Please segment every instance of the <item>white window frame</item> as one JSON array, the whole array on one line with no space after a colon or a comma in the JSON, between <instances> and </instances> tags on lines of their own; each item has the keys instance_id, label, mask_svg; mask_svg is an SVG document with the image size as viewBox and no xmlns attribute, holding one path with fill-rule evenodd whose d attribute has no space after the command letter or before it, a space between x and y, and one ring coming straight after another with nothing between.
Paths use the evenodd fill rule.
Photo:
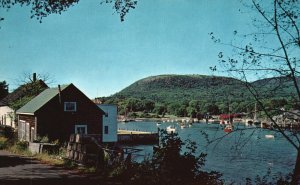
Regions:
<instances>
[{"instance_id":1,"label":"white window frame","mask_svg":"<svg viewBox=\"0 0 300 185\"><path fill-rule=\"evenodd\" d=\"M67 112L76 112L77 110L77 103L75 102L64 102L64 111ZM74 109L72 110L68 110L67 108L67 104L73 104L74 105Z\"/></svg>"},{"instance_id":2,"label":"white window frame","mask_svg":"<svg viewBox=\"0 0 300 185\"><path fill-rule=\"evenodd\" d=\"M88 133L87 129L87 125L81 125L83 124L79 125L75 125L75 132L73 133L78 134L77 129L80 128L85 128L85 133L83 134L87 134Z\"/></svg>"}]
</instances>

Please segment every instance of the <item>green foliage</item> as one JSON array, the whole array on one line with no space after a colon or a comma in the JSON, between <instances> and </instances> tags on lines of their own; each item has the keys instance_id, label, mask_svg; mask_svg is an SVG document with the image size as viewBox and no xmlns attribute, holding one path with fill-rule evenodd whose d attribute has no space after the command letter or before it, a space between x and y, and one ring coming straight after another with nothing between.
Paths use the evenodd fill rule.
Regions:
<instances>
[{"instance_id":1,"label":"green foliage","mask_svg":"<svg viewBox=\"0 0 300 185\"><path fill-rule=\"evenodd\" d=\"M247 90L242 81L236 79L225 77L208 76L200 75L162 75L145 78L134 83L120 92L110 97L104 98L105 103L113 103L118 105L120 114L139 111L153 112L159 115L171 114L177 116L188 116L193 118L208 113L213 114L228 113L230 108L230 112L249 112L254 110L254 103L255 101L252 96ZM276 107L283 106L287 108L292 108L291 102L294 102L286 98L295 92L290 89L287 84L284 89L276 89L272 96L265 99L267 104L269 101L273 101L271 105ZM263 92L274 88L280 83L290 84L290 81L283 80L279 81L275 79L267 79L254 82L252 84ZM282 77L281 79L286 79Z\"/></svg>"},{"instance_id":2,"label":"green foliage","mask_svg":"<svg viewBox=\"0 0 300 185\"><path fill-rule=\"evenodd\" d=\"M280 185L291 185L292 174L287 174L289 175L284 176L280 173L277 174L272 176L271 173L270 168L267 173L264 175L260 176L256 176L255 180L254 178L254 183L252 182L253 180L249 178L247 178L245 179L246 185L250 185L254 184L259 185L271 185L275 184Z\"/></svg>"},{"instance_id":3,"label":"green foliage","mask_svg":"<svg viewBox=\"0 0 300 185\"><path fill-rule=\"evenodd\" d=\"M2 150L6 148L8 144L7 141L9 140L7 138L3 137L0 136L0 150Z\"/></svg>"},{"instance_id":4,"label":"green foliage","mask_svg":"<svg viewBox=\"0 0 300 185\"><path fill-rule=\"evenodd\" d=\"M26 141L19 141L15 144L17 149L21 151L23 150L23 151L28 149L28 147L29 143Z\"/></svg>"},{"instance_id":5,"label":"green foliage","mask_svg":"<svg viewBox=\"0 0 300 185\"><path fill-rule=\"evenodd\" d=\"M0 81L0 100L7 96L8 94L8 83L7 85L6 81L2 81L1 83Z\"/></svg>"},{"instance_id":6,"label":"green foliage","mask_svg":"<svg viewBox=\"0 0 300 185\"><path fill-rule=\"evenodd\" d=\"M35 141L35 142L44 143L48 143L49 141L49 140L48 136L37 136L36 140Z\"/></svg>"},{"instance_id":7,"label":"green foliage","mask_svg":"<svg viewBox=\"0 0 300 185\"><path fill-rule=\"evenodd\" d=\"M9 139L13 139L15 135L15 133L14 128L13 128L9 126L1 125L0 128L0 136L2 136Z\"/></svg>"},{"instance_id":8,"label":"green foliage","mask_svg":"<svg viewBox=\"0 0 300 185\"><path fill-rule=\"evenodd\" d=\"M221 174L214 172L206 172L200 169L204 166L206 154L201 153L200 155L196 156L196 152L197 148L196 143L188 140L184 142L179 138L177 134L167 134L166 132L162 132L162 139L160 145L156 150L152 158L144 161L143 163L123 162L114 166L109 174L112 177L125 184L138 185L142 184L147 185L179 185L183 184L187 185L208 184L223 184L223 180L220 180ZM182 151L182 147L185 147L185 152Z\"/></svg>"},{"instance_id":9,"label":"green foliage","mask_svg":"<svg viewBox=\"0 0 300 185\"><path fill-rule=\"evenodd\" d=\"M9 102L9 106L14 110L17 110L26 104L36 96L42 92L42 91L46 89L46 87L42 84L44 83L38 80L39 81L31 82L27 83L19 87L23 91L24 95L15 101L13 102Z\"/></svg>"},{"instance_id":10,"label":"green foliage","mask_svg":"<svg viewBox=\"0 0 300 185\"><path fill-rule=\"evenodd\" d=\"M32 99L35 97L32 96L26 96L22 98L17 100L16 101L9 104L9 105L13 110L17 110L22 107L26 104Z\"/></svg>"}]
</instances>

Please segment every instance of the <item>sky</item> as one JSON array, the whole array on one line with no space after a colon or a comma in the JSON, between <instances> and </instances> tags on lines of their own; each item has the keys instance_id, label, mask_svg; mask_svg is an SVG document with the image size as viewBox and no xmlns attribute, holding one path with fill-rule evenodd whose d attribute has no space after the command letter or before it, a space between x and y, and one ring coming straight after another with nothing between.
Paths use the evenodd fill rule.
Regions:
<instances>
[{"instance_id":1,"label":"sky","mask_svg":"<svg viewBox=\"0 0 300 185\"><path fill-rule=\"evenodd\" d=\"M111 4L100 5L100 1L90 0L81 0L80 2L60 15L53 14L43 19L42 23L34 19L30 19L30 8L15 6L7 11L0 8L0 16L6 19L0 23L0 81L5 80L9 85L10 91L16 88L23 73L49 74L53 81L50 86L72 83L76 86L90 98L108 96L120 91L136 81L149 76L165 74L181 74L226 75L219 72L212 72L208 67L218 65L218 52L230 49L224 46L216 44L211 40L209 33L213 32L222 39L231 39L234 29L245 33L252 29L251 24L251 16L246 12L238 12L244 7L236 0L139 0L136 9L131 10L125 17L125 21L121 22L118 14L114 13Z\"/></svg>"}]
</instances>

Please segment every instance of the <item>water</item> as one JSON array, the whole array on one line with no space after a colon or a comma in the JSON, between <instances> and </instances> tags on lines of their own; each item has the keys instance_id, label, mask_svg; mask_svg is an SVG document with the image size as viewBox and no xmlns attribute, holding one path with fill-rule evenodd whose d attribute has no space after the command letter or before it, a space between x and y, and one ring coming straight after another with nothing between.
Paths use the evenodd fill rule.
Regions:
<instances>
[{"instance_id":1,"label":"water","mask_svg":"<svg viewBox=\"0 0 300 185\"><path fill-rule=\"evenodd\" d=\"M220 125L216 124L195 123L189 128L182 129L177 125L177 132L183 141L184 140L189 139L196 142L198 147L197 153L203 152L207 154L205 165L204 169L210 171L217 171L222 173L224 179L228 182L232 181L242 183L247 177L254 178L258 175L266 175L269 169L271 170L271 175L277 174L279 172L285 175L292 172L295 162L297 151L278 133L269 130L265 130L257 128L248 128L240 125L234 127L242 130L236 132L232 132L224 138L225 133ZM136 130L153 132L157 132L158 127L157 127L156 122L130 122L126 123L118 123L118 129ZM141 154L144 156L149 156L154 151L151 145L140 145L134 147L145 149ZM176 124L177 123L162 123L159 128L163 129L172 124ZM265 138L265 134L272 134L276 137L273 139L269 139ZM217 140L209 145L207 143L206 134L209 140ZM137 155L136 160L141 160L144 158ZM219 137L223 137L222 139L218 140Z\"/></svg>"}]
</instances>

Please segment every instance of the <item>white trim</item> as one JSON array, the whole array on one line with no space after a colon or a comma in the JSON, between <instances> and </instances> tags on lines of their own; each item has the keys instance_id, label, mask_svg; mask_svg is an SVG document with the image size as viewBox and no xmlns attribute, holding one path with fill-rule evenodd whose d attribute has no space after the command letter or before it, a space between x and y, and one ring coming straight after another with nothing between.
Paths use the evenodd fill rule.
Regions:
<instances>
[{"instance_id":1,"label":"white trim","mask_svg":"<svg viewBox=\"0 0 300 185\"><path fill-rule=\"evenodd\" d=\"M75 102L64 102L64 111L67 112L76 112L77 110L77 103ZM65 109L68 107L66 105L68 104L73 104L74 105L74 109L73 110L69 110Z\"/></svg>"},{"instance_id":2,"label":"white trim","mask_svg":"<svg viewBox=\"0 0 300 185\"><path fill-rule=\"evenodd\" d=\"M22 115L34 115L34 113L26 113L22 112L18 112L15 114Z\"/></svg>"},{"instance_id":3,"label":"white trim","mask_svg":"<svg viewBox=\"0 0 300 185\"><path fill-rule=\"evenodd\" d=\"M78 128L82 127L85 128L85 133L83 134L87 134L88 133L87 130L87 125L75 125L75 129L74 133L77 134L78 134L77 129Z\"/></svg>"}]
</instances>

